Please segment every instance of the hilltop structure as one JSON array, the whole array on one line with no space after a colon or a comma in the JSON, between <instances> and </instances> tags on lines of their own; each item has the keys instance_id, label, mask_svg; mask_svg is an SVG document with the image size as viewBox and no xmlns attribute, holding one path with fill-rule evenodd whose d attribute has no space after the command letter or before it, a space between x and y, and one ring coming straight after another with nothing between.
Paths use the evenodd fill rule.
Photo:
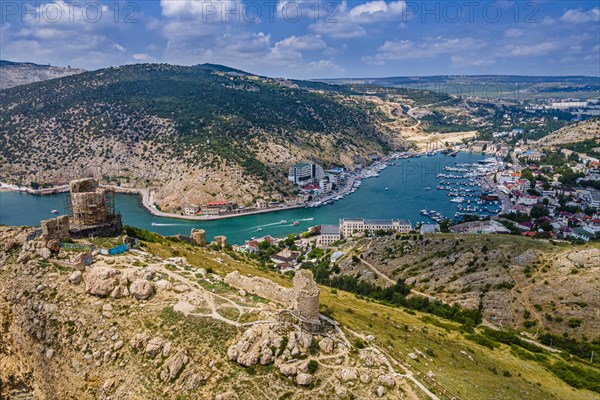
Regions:
<instances>
[{"instance_id":1,"label":"hilltop structure","mask_svg":"<svg viewBox=\"0 0 600 400\"><path fill-rule=\"evenodd\" d=\"M103 188L100 188L96 180L89 178L84 178L70 182L70 195L65 205L69 219L70 226L69 229L72 236L77 237L100 236L114 236L120 234L122 230L121 215L115 211L114 202L114 193Z\"/></svg>"}]
</instances>

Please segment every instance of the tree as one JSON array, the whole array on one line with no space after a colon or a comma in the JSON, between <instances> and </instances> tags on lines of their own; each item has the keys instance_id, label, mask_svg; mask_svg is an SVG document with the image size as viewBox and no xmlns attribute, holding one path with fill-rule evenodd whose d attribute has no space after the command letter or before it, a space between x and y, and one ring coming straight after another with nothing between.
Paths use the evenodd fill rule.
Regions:
<instances>
[{"instance_id":1,"label":"tree","mask_svg":"<svg viewBox=\"0 0 600 400\"><path fill-rule=\"evenodd\" d=\"M533 218L537 219L549 215L549 211L546 207L539 205L534 205L531 210L530 215Z\"/></svg>"}]
</instances>

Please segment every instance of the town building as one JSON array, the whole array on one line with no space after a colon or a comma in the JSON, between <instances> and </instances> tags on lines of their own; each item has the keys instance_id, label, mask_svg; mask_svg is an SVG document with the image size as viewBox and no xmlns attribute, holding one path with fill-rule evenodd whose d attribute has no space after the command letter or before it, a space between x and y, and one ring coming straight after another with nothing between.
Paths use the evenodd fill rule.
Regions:
<instances>
[{"instance_id":1,"label":"town building","mask_svg":"<svg viewBox=\"0 0 600 400\"><path fill-rule=\"evenodd\" d=\"M196 216L199 211L200 211L200 207L196 205L186 205L188 206L184 206L184 215L189 216Z\"/></svg>"},{"instance_id":2,"label":"town building","mask_svg":"<svg viewBox=\"0 0 600 400\"><path fill-rule=\"evenodd\" d=\"M341 240L340 230L340 226L334 225L321 225L321 234L317 241L317 246L322 248L331 246L334 243Z\"/></svg>"},{"instance_id":3,"label":"town building","mask_svg":"<svg viewBox=\"0 0 600 400\"><path fill-rule=\"evenodd\" d=\"M374 232L379 230L388 231L394 231L400 233L407 233L413 230L410 221L394 219L369 219L347 218L345 219L341 219L339 224L342 237L350 237L358 233L369 232Z\"/></svg>"},{"instance_id":4,"label":"town building","mask_svg":"<svg viewBox=\"0 0 600 400\"><path fill-rule=\"evenodd\" d=\"M289 169L288 176L288 180L297 185L302 186L321 180L325 176L323 168L319 165L312 162L300 162L292 165Z\"/></svg>"}]
</instances>

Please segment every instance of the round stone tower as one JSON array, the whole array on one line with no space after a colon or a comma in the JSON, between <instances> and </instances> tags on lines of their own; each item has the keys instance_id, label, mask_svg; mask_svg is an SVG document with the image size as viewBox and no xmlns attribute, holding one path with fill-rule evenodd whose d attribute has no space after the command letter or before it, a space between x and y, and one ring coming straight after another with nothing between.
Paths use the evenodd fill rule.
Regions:
<instances>
[{"instance_id":1,"label":"round stone tower","mask_svg":"<svg viewBox=\"0 0 600 400\"><path fill-rule=\"evenodd\" d=\"M194 227L191 231L191 236L195 243L198 245L203 247L206 246L206 234L204 229L195 229Z\"/></svg>"},{"instance_id":2,"label":"round stone tower","mask_svg":"<svg viewBox=\"0 0 600 400\"><path fill-rule=\"evenodd\" d=\"M297 271L293 279L294 307L299 313L300 317L310 322L317 323L319 322L319 300L320 292L311 270L302 269Z\"/></svg>"},{"instance_id":3,"label":"round stone tower","mask_svg":"<svg viewBox=\"0 0 600 400\"><path fill-rule=\"evenodd\" d=\"M214 237L214 241L222 248L225 248L227 244L227 237L222 235L220 235Z\"/></svg>"}]
</instances>

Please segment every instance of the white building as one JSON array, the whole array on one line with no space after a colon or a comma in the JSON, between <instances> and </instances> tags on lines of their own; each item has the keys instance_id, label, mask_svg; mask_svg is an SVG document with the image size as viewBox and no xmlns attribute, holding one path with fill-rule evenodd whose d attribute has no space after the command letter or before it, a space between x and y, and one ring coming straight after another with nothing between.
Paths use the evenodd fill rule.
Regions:
<instances>
[{"instance_id":1,"label":"white building","mask_svg":"<svg viewBox=\"0 0 600 400\"><path fill-rule=\"evenodd\" d=\"M340 227L335 225L321 225L321 234L317 241L317 246L322 248L331 246L334 243L341 240Z\"/></svg>"},{"instance_id":2,"label":"white building","mask_svg":"<svg viewBox=\"0 0 600 400\"><path fill-rule=\"evenodd\" d=\"M196 216L199 211L200 211L200 207L196 205L188 205L184 207L184 214L187 216Z\"/></svg>"},{"instance_id":3,"label":"white building","mask_svg":"<svg viewBox=\"0 0 600 400\"><path fill-rule=\"evenodd\" d=\"M306 185L313 182L323 179L325 175L323 169L320 165L310 162L299 162L290 166L288 174L288 180L297 185L302 186Z\"/></svg>"},{"instance_id":4,"label":"white building","mask_svg":"<svg viewBox=\"0 0 600 400\"><path fill-rule=\"evenodd\" d=\"M381 220L377 219L359 219L347 218L342 220L341 218L339 226L342 237L350 237L358 233L369 232L373 232L378 230L393 231L400 233L407 233L413 230L410 221L394 219L385 219Z\"/></svg>"}]
</instances>

